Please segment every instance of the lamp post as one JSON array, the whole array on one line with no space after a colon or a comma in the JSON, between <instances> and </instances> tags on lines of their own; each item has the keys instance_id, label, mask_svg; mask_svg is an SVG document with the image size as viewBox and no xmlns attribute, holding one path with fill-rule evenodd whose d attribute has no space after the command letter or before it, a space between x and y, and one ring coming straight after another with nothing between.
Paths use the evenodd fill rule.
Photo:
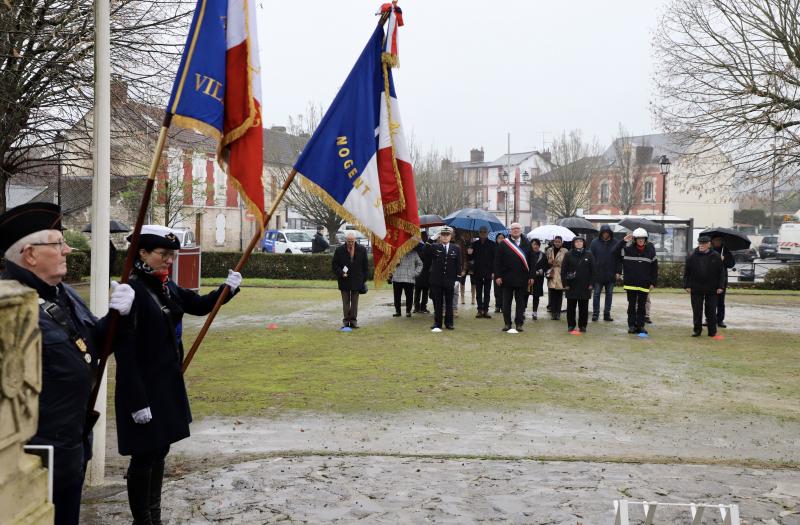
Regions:
<instances>
[{"instance_id":1,"label":"lamp post","mask_svg":"<svg viewBox=\"0 0 800 525\"><path fill-rule=\"evenodd\" d=\"M514 222L519 222L519 198L522 190L518 187L522 183L527 183L530 177L528 171L525 169L521 175L521 180L517 179L515 181L514 206Z\"/></svg>"},{"instance_id":2,"label":"lamp post","mask_svg":"<svg viewBox=\"0 0 800 525\"><path fill-rule=\"evenodd\" d=\"M661 155L659 162L660 170L662 177L662 221L666 210L666 184L667 176L670 171L671 163L666 155Z\"/></svg>"},{"instance_id":3,"label":"lamp post","mask_svg":"<svg viewBox=\"0 0 800 525\"><path fill-rule=\"evenodd\" d=\"M54 143L57 155L57 204L61 209L62 201L62 157L66 144L66 138L60 131L56 134Z\"/></svg>"},{"instance_id":4,"label":"lamp post","mask_svg":"<svg viewBox=\"0 0 800 525\"><path fill-rule=\"evenodd\" d=\"M505 224L508 228L508 184L509 176L508 171L504 170L500 172L500 177L504 184L506 184L506 190L504 193L504 198L505 220Z\"/></svg>"}]
</instances>

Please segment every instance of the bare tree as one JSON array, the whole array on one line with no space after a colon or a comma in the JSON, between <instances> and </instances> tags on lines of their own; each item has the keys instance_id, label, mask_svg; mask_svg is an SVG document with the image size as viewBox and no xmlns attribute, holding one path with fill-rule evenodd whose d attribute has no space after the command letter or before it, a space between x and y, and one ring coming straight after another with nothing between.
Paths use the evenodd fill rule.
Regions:
<instances>
[{"instance_id":1,"label":"bare tree","mask_svg":"<svg viewBox=\"0 0 800 525\"><path fill-rule=\"evenodd\" d=\"M775 176L779 188L797 180L800 152L800 0L673 0L658 27L653 43L659 69L654 81L661 99L654 105L655 116L665 131L678 133L694 146L694 154L715 153L716 146L733 165L740 190L753 191L769 189Z\"/></svg>"},{"instance_id":2,"label":"bare tree","mask_svg":"<svg viewBox=\"0 0 800 525\"><path fill-rule=\"evenodd\" d=\"M448 150L443 152L432 145L424 154L418 147L412 134L407 141L414 174L419 209L421 214L437 214L443 217L468 205L467 187L453 164L452 157L452 151Z\"/></svg>"},{"instance_id":3,"label":"bare tree","mask_svg":"<svg viewBox=\"0 0 800 525\"><path fill-rule=\"evenodd\" d=\"M574 216L580 208L586 208L590 201L589 191L592 173L599 164L599 147L596 142L588 143L584 141L579 130L573 130L568 135L565 131L553 141L551 161L556 167L548 173L543 176L544 183L543 188L545 194L546 208L549 214L557 218Z\"/></svg>"},{"instance_id":4,"label":"bare tree","mask_svg":"<svg viewBox=\"0 0 800 525\"><path fill-rule=\"evenodd\" d=\"M622 214L630 214L632 209L642 202L643 192L644 176L652 155L652 149L645 144L636 144L620 123L619 128L619 134L613 142L613 152L614 156L613 163L609 168L612 179L610 201L618 208Z\"/></svg>"},{"instance_id":5,"label":"bare tree","mask_svg":"<svg viewBox=\"0 0 800 525\"><path fill-rule=\"evenodd\" d=\"M286 205L306 220L315 224L325 226L331 245L337 242L336 233L346 221L327 205L323 197L309 191L299 184L293 184L285 196ZM325 113L321 104L309 102L304 113L289 117L288 133L300 137L305 143L318 126ZM277 158L266 159L277 171L278 183L283 184L291 169L291 165L285 165ZM272 156L276 155L277 151L271 151Z\"/></svg>"},{"instance_id":6,"label":"bare tree","mask_svg":"<svg viewBox=\"0 0 800 525\"><path fill-rule=\"evenodd\" d=\"M0 211L5 209L6 188L11 178L28 176L54 166L57 160L54 144L58 132L68 132L69 144L62 159L64 164L83 167L91 156L91 126L75 126L88 116L93 102L94 58L93 0L3 0L0 5ZM131 95L146 103L164 103L184 40L191 6L186 3L167 0L114 0L111 7L112 72L127 85ZM125 136L144 131L141 121L134 130L116 128L113 133Z\"/></svg>"}]
</instances>

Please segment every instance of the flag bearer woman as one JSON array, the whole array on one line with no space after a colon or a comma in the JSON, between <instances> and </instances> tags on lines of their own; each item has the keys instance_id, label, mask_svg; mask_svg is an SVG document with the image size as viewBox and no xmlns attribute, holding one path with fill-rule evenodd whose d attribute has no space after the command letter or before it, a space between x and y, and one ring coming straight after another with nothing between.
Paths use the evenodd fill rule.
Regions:
<instances>
[{"instance_id":1,"label":"flag bearer woman","mask_svg":"<svg viewBox=\"0 0 800 525\"><path fill-rule=\"evenodd\" d=\"M168 269L181 245L169 228L158 226L145 226L141 233L138 256L129 283L136 293L132 309L133 335L114 350L117 361L115 403L119 453L131 456L126 478L129 503L135 524L161 525L161 491L165 460L171 444L189 436L190 408L181 368L183 355L180 327L184 313L201 316L210 313L223 287L203 296L178 286L169 279ZM231 296L236 294L242 279L240 273L230 270L225 282L231 289Z\"/></svg>"}]
</instances>

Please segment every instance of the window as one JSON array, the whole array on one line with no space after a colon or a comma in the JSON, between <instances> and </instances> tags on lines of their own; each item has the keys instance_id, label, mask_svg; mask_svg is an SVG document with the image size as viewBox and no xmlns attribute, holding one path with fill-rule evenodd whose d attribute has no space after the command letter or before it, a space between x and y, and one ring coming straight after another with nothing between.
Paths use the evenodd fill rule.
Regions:
<instances>
[{"instance_id":1,"label":"window","mask_svg":"<svg viewBox=\"0 0 800 525\"><path fill-rule=\"evenodd\" d=\"M609 203L610 194L609 183L606 181L601 184L600 189L600 203Z\"/></svg>"},{"instance_id":2,"label":"window","mask_svg":"<svg viewBox=\"0 0 800 525\"><path fill-rule=\"evenodd\" d=\"M647 180L644 185L644 202L654 202L655 200L654 188L654 184L652 180Z\"/></svg>"},{"instance_id":3,"label":"window","mask_svg":"<svg viewBox=\"0 0 800 525\"><path fill-rule=\"evenodd\" d=\"M503 211L506 209L506 192L502 191L498 191L497 194L497 209Z\"/></svg>"},{"instance_id":4,"label":"window","mask_svg":"<svg viewBox=\"0 0 800 525\"><path fill-rule=\"evenodd\" d=\"M477 189L475 193L475 207L480 209L483 205L483 189Z\"/></svg>"}]
</instances>

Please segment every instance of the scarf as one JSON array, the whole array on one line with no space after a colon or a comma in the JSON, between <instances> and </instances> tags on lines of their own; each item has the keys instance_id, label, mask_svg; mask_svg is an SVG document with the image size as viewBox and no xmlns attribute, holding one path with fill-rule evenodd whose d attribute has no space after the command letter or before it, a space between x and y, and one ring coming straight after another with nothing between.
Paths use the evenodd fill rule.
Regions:
<instances>
[{"instance_id":1,"label":"scarf","mask_svg":"<svg viewBox=\"0 0 800 525\"><path fill-rule=\"evenodd\" d=\"M134 263L134 269L138 274L147 276L154 279L158 280L161 284L163 292L169 297L169 291L167 285L169 278L169 274L166 269L157 271L140 259L137 259Z\"/></svg>"}]
</instances>

